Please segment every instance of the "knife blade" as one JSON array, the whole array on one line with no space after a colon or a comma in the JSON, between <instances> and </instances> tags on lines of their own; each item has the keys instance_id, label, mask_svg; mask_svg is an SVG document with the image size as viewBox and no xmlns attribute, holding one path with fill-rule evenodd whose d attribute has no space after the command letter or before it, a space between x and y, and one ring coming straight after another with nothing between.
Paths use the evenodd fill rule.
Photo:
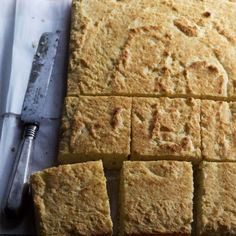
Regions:
<instances>
[{"instance_id":1,"label":"knife blade","mask_svg":"<svg viewBox=\"0 0 236 236\"><path fill-rule=\"evenodd\" d=\"M40 120L48 89L51 80L51 76L57 51L60 36L60 32L58 31L55 33L43 33L39 41L37 50L33 60L29 81L22 108L21 119L25 126L22 142L18 150L8 186L9 186L6 192L3 210L6 215L12 217L18 217L22 212L23 207L25 203L25 198L29 191L27 181L30 174L30 167L31 153L33 146L33 140L35 139L37 132L40 127Z\"/></svg>"},{"instance_id":2,"label":"knife blade","mask_svg":"<svg viewBox=\"0 0 236 236\"><path fill-rule=\"evenodd\" d=\"M39 44L38 49L34 57L29 82L24 101L22 111L21 117L22 121L27 123L38 122L38 120L42 111L43 105L45 104L45 100L48 89L49 84L57 49L59 37L59 33L44 33L41 37Z\"/></svg>"}]
</instances>

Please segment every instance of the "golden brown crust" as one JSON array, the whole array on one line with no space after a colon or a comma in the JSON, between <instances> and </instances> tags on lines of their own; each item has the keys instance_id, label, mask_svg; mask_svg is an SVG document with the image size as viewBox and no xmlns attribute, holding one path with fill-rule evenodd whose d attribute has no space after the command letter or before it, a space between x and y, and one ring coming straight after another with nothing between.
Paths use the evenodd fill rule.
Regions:
<instances>
[{"instance_id":1,"label":"golden brown crust","mask_svg":"<svg viewBox=\"0 0 236 236\"><path fill-rule=\"evenodd\" d=\"M236 161L236 102L230 102L210 101L204 100L206 101L202 101L201 129L202 141L202 154L204 159L211 161L228 161L226 160Z\"/></svg>"},{"instance_id":2,"label":"golden brown crust","mask_svg":"<svg viewBox=\"0 0 236 236\"><path fill-rule=\"evenodd\" d=\"M59 152L59 161L65 163L85 161L84 157L98 159L107 157L105 156L110 156L108 161L113 162L117 159L124 160L130 153L130 135L131 123L130 119L131 113L131 107L132 99L123 97L101 97L82 96L78 97L66 97L64 113L62 120L61 137Z\"/></svg>"},{"instance_id":3,"label":"golden brown crust","mask_svg":"<svg viewBox=\"0 0 236 236\"><path fill-rule=\"evenodd\" d=\"M114 62L119 54L120 48L123 44L126 37L123 33L125 29L122 24L125 24L125 16L122 10L115 1L93 0L88 2L84 1L74 0L73 2L71 34L69 70L68 81L68 95L109 93L109 74L113 67ZM111 13L115 11L117 13Z\"/></svg>"},{"instance_id":4,"label":"golden brown crust","mask_svg":"<svg viewBox=\"0 0 236 236\"><path fill-rule=\"evenodd\" d=\"M200 160L201 156L200 123L200 100L192 99L186 99L178 98L174 99L166 98L133 98L132 123L132 159L143 159L141 160L149 159L153 160L158 159L168 158L180 160L183 159L196 161Z\"/></svg>"},{"instance_id":5,"label":"golden brown crust","mask_svg":"<svg viewBox=\"0 0 236 236\"><path fill-rule=\"evenodd\" d=\"M112 235L112 222L110 217L110 213L108 197L106 190L106 180L103 171L102 161L98 161L96 162L90 162L79 164L61 166L52 168L36 173L31 176L30 182L32 187L36 218L38 219L37 223L39 232L39 235L63 235L67 236L78 235L90 236L99 235Z\"/></svg>"},{"instance_id":6,"label":"golden brown crust","mask_svg":"<svg viewBox=\"0 0 236 236\"><path fill-rule=\"evenodd\" d=\"M122 202L121 229L121 235L145 235L174 234L181 235L183 234L190 235L191 231L192 213L193 181L191 163L174 161L159 161L151 162L124 162L121 175Z\"/></svg>"},{"instance_id":7,"label":"golden brown crust","mask_svg":"<svg viewBox=\"0 0 236 236\"><path fill-rule=\"evenodd\" d=\"M236 163L223 163L207 162L203 162L200 167L199 185L198 208L198 231L199 235L236 235L236 194L235 190L236 186Z\"/></svg>"},{"instance_id":8,"label":"golden brown crust","mask_svg":"<svg viewBox=\"0 0 236 236\"><path fill-rule=\"evenodd\" d=\"M74 0L73 4L70 51L70 61L68 81L68 95L91 94L145 95L192 96L219 99L223 98L236 99L236 93L236 27L234 23L236 19L236 4L229 1L216 1L210 0L206 1L180 0L173 1L167 0L158 1L152 0L125 0L121 1L99 0L84 1Z\"/></svg>"}]
</instances>

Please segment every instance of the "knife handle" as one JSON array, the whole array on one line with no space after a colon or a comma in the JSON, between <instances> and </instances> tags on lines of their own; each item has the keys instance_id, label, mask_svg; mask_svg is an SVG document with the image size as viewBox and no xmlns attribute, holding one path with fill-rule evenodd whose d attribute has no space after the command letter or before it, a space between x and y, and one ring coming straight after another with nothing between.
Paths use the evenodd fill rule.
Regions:
<instances>
[{"instance_id":1,"label":"knife handle","mask_svg":"<svg viewBox=\"0 0 236 236\"><path fill-rule=\"evenodd\" d=\"M31 156L31 151L33 146L33 142L35 138L38 129L38 125L34 124L26 124L23 139L17 154L9 184L8 190L6 194L6 197L4 209L5 214L10 217L16 217L20 215L22 208L24 204L24 200L29 190L27 182L29 174L29 167Z\"/></svg>"}]
</instances>

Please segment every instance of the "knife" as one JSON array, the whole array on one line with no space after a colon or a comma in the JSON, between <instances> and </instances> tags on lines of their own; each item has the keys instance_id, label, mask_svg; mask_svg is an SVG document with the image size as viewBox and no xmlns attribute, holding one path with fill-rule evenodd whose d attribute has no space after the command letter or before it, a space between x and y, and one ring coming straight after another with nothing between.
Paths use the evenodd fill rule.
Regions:
<instances>
[{"instance_id":1,"label":"knife","mask_svg":"<svg viewBox=\"0 0 236 236\"><path fill-rule=\"evenodd\" d=\"M9 183L5 198L5 202L3 208L5 215L13 217L18 217L22 212L23 207L25 203L25 199L29 192L27 181L28 181L28 177L31 173L30 167L31 153L33 147L33 143L40 125L40 120L50 81L58 46L60 36L60 32L58 31L55 33L43 33L39 41L37 51L34 57L31 70L29 81L22 108L21 119L24 124L24 132L20 147L17 153L12 173L11 174Z\"/></svg>"}]
</instances>

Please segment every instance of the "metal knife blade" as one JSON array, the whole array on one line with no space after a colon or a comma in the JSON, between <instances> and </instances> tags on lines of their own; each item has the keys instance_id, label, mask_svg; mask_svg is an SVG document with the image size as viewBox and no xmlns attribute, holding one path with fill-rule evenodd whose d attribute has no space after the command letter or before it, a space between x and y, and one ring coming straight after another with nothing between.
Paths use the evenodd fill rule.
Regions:
<instances>
[{"instance_id":1,"label":"metal knife blade","mask_svg":"<svg viewBox=\"0 0 236 236\"><path fill-rule=\"evenodd\" d=\"M41 36L36 54L35 54L28 85L22 110L21 119L25 124L25 128L23 138L20 146L18 150L8 187L5 197L3 206L3 210L6 215L12 217L18 217L23 211L26 197L29 189L28 186L28 177L31 173L30 167L31 153L33 147L33 143L39 128L40 115L45 101L56 55L60 35L60 31L55 33L45 33Z\"/></svg>"},{"instance_id":2,"label":"metal knife blade","mask_svg":"<svg viewBox=\"0 0 236 236\"><path fill-rule=\"evenodd\" d=\"M35 54L33 62L29 81L22 109L21 119L26 123L37 123L42 113L42 109L44 104L50 81L52 70L54 63L58 45L60 32L54 33L45 33L41 36L36 54Z\"/></svg>"}]
</instances>

